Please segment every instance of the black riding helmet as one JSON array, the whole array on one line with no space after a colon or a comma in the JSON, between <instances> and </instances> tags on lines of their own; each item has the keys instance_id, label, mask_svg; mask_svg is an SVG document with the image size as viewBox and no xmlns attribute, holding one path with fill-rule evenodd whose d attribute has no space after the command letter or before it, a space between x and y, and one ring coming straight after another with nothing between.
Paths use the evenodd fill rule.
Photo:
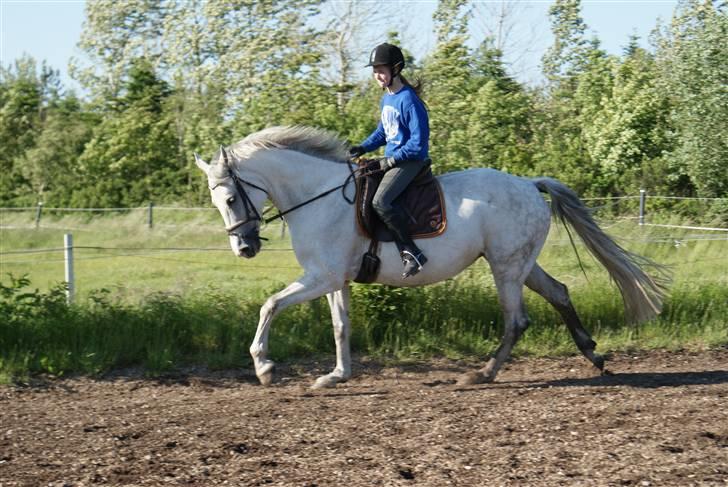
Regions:
<instances>
[{"instance_id":1,"label":"black riding helmet","mask_svg":"<svg viewBox=\"0 0 728 487\"><path fill-rule=\"evenodd\" d=\"M386 65L390 67L393 77L397 76L405 66L405 60L402 52L399 47L388 43L382 43L374 48L371 52L368 65L366 67L382 65Z\"/></svg>"}]
</instances>

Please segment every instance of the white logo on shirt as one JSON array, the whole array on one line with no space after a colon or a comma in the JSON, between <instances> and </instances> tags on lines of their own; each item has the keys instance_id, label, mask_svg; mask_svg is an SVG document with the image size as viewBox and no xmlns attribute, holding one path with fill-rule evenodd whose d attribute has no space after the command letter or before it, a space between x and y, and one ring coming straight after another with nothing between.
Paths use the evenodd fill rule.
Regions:
<instances>
[{"instance_id":1,"label":"white logo on shirt","mask_svg":"<svg viewBox=\"0 0 728 487\"><path fill-rule=\"evenodd\" d=\"M387 142L400 142L394 140L399 134L399 121L400 113L395 109L389 105L385 105L382 111L381 118Z\"/></svg>"}]
</instances>

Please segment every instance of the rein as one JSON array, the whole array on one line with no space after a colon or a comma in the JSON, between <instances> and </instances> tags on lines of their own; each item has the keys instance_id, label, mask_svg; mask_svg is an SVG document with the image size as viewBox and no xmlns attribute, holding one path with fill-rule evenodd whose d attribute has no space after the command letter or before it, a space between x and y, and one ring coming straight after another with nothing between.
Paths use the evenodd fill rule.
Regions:
<instances>
[{"instance_id":1,"label":"rein","mask_svg":"<svg viewBox=\"0 0 728 487\"><path fill-rule=\"evenodd\" d=\"M283 219L283 216L330 194L338 189L342 189L342 197L349 205L354 204L354 199L350 199L345 192L347 186L356 178L358 170L354 171L349 163L350 174L346 179L344 183L340 185L327 190L286 210L278 212L277 214L264 220L264 223L268 223L279 218Z\"/></svg>"},{"instance_id":2,"label":"rein","mask_svg":"<svg viewBox=\"0 0 728 487\"><path fill-rule=\"evenodd\" d=\"M240 226L252 220L259 220L266 224L277 219L283 219L283 216L309 204L330 194L341 188L343 198L349 205L354 204L354 199L347 196L345 192L348 185L360 175L363 168L353 169L351 161L347 161L347 165L350 171L344 183L329 189L315 196L295 205L272 216L264 219L257 211L242 187L242 183L261 191L268 195L268 191L261 187L237 176L231 169L230 176L233 180L239 193L243 196L243 200L246 212L246 220L242 222L237 223L226 230L231 231ZM247 206L251 205L255 216L251 217Z\"/></svg>"}]
</instances>

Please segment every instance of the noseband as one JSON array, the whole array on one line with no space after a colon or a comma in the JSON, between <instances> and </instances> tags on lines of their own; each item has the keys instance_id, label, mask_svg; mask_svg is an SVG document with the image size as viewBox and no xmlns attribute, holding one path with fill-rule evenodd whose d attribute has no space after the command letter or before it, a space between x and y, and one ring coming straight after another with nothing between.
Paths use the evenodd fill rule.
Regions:
<instances>
[{"instance_id":1,"label":"noseband","mask_svg":"<svg viewBox=\"0 0 728 487\"><path fill-rule=\"evenodd\" d=\"M247 181L243 181L230 170L230 175L235 185L236 190L242 201L245 214L245 220L237 222L225 228L229 235L233 235L236 229L252 221L263 221L262 217L241 184L244 183L262 191L267 194L267 192L262 188ZM243 235L243 239L249 236L247 235Z\"/></svg>"},{"instance_id":2,"label":"noseband","mask_svg":"<svg viewBox=\"0 0 728 487\"><path fill-rule=\"evenodd\" d=\"M231 170L229 170L229 176L233 181L238 195L242 201L245 214L245 219L234 223L226 227L227 234L230 236L239 236L235 232L236 229L252 221L262 221L263 219L243 187L244 183L267 194L266 190L252 183L241 179ZM267 240L260 237L256 228L251 232L239 235L242 239L254 238L260 240ZM229 167L227 154L223 150L223 155L226 167ZM210 188L215 190L215 187Z\"/></svg>"}]
</instances>

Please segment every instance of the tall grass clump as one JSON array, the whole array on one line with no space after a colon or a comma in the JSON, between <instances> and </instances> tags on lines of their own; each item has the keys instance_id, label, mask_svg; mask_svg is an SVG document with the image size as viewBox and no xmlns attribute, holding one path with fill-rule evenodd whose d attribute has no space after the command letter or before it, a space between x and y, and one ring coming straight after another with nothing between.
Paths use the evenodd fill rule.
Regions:
<instances>
[{"instance_id":1,"label":"tall grass clump","mask_svg":"<svg viewBox=\"0 0 728 487\"><path fill-rule=\"evenodd\" d=\"M114 368L141 367L154 374L185 365L203 365L214 369L250 366L248 347L254 335L263 297L273 291L263 289L244 298L215 288L200 289L185 295L154 293L140 301L132 303L116 298L111 291L103 289L90 293L88 298L76 304L67 304L65 283L44 291L32 288L28 276L18 278L10 276L8 283L0 285L0 376L6 380L34 373L61 375L71 372L98 374ZM315 354L329 348L333 338L326 302L317 301L287 310L278 317L271 335L271 356L277 360Z\"/></svg>"},{"instance_id":2,"label":"tall grass clump","mask_svg":"<svg viewBox=\"0 0 728 487\"><path fill-rule=\"evenodd\" d=\"M74 305L67 304L63 284L42 292L31 288L28 277L11 277L9 284L0 284L0 377L11 378L39 372L59 375L71 372L98 374L114 368L139 366L152 374L191 364L215 368L250 367L248 348L257 327L260 305L273 289L261 289L244 297L211 287L183 295L155 293L136 303L124 302L105 289L91 293L88 298ZM482 358L497 347L504 327L495 289L484 274L474 273L435 285L408 289L379 286L353 286L351 314L353 350L360 353L404 359L438 356ZM587 329L591 330L603 351L637 348L669 348L717 346L728 344L728 287L720 285L682 286L675 289L660 318L636 327L624 327L622 302L607 283L592 282L587 289L573 289L575 304ZM333 353L333 335L327 303L324 298L285 310L275 319L270 336L270 354L275 361ZM526 300L532 325L517 347L515 354L550 355L578 352L558 315L541 298L531 293Z\"/></svg>"}]
</instances>

